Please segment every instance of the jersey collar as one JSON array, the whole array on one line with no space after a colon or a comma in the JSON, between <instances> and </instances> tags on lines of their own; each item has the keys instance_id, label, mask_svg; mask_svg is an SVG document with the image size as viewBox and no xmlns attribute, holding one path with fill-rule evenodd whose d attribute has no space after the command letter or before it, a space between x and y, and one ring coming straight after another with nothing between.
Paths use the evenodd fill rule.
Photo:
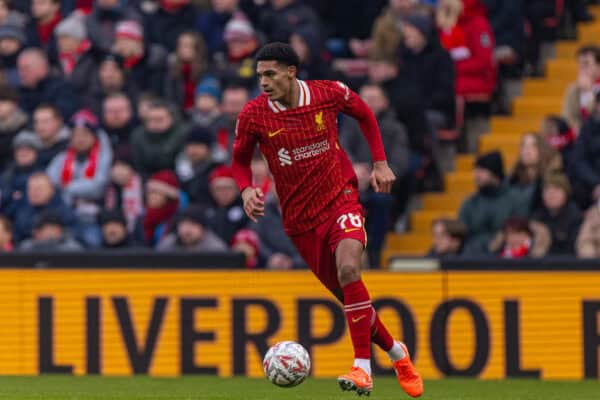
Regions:
<instances>
[{"instance_id":1,"label":"jersey collar","mask_svg":"<svg viewBox=\"0 0 600 400\"><path fill-rule=\"evenodd\" d=\"M311 102L311 94L308 86L306 82L302 80L296 79L299 87L299 96L298 107L308 106ZM280 102L276 101L271 101L269 98L268 103L270 108L274 113L278 113L287 110L287 107L283 106Z\"/></svg>"}]
</instances>

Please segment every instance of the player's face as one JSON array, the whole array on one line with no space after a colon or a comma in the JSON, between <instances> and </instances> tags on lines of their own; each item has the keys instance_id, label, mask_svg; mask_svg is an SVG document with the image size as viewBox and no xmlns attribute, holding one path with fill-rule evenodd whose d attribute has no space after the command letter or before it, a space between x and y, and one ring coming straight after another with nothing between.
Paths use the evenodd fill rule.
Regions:
<instances>
[{"instance_id":1,"label":"player's face","mask_svg":"<svg viewBox=\"0 0 600 400\"><path fill-rule=\"evenodd\" d=\"M296 68L292 66L287 66L279 64L277 61L259 61L257 64L257 76L259 80L259 85L262 91L267 94L270 100L274 101L286 98L292 87L292 82L295 80Z\"/></svg>"}]
</instances>

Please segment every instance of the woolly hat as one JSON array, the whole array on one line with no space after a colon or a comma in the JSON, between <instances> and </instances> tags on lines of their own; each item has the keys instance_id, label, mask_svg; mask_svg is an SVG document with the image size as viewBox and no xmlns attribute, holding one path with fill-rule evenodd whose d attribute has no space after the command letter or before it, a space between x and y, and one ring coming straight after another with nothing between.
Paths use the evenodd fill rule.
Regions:
<instances>
[{"instance_id":1,"label":"woolly hat","mask_svg":"<svg viewBox=\"0 0 600 400\"><path fill-rule=\"evenodd\" d=\"M37 151L41 150L43 146L41 139L34 133L30 131L22 131L17 135L15 136L12 142L13 149L16 149L22 147L28 147Z\"/></svg>"},{"instance_id":2,"label":"woolly hat","mask_svg":"<svg viewBox=\"0 0 600 400\"><path fill-rule=\"evenodd\" d=\"M125 217L122 211L118 210L106 210L99 214L98 219L100 225L104 225L111 222L116 222L125 226L127 226L127 222Z\"/></svg>"},{"instance_id":3,"label":"woolly hat","mask_svg":"<svg viewBox=\"0 0 600 400\"><path fill-rule=\"evenodd\" d=\"M475 163L475 167L476 167L488 170L502 181L505 178L504 171L503 161L501 153L497 151L493 151L482 155L477 159Z\"/></svg>"},{"instance_id":4,"label":"woolly hat","mask_svg":"<svg viewBox=\"0 0 600 400\"><path fill-rule=\"evenodd\" d=\"M53 33L57 36L68 36L81 41L87 38L87 34L85 25L82 19L76 16L72 16L65 19L58 24Z\"/></svg>"},{"instance_id":5,"label":"woolly hat","mask_svg":"<svg viewBox=\"0 0 600 400\"><path fill-rule=\"evenodd\" d=\"M90 110L86 109L82 109L77 112L73 115L69 121L69 126L72 130L77 127L84 127L88 129L92 134L97 135L99 128L99 122L97 117Z\"/></svg>"},{"instance_id":6,"label":"woolly hat","mask_svg":"<svg viewBox=\"0 0 600 400\"><path fill-rule=\"evenodd\" d=\"M65 227L65 223L61 215L54 211L50 210L46 210L39 214L35 217L33 225L33 229L39 229L46 225L56 225L61 227Z\"/></svg>"},{"instance_id":7,"label":"woolly hat","mask_svg":"<svg viewBox=\"0 0 600 400\"><path fill-rule=\"evenodd\" d=\"M255 38L255 32L249 20L241 13L236 13L225 26L224 33L224 38L225 42L236 41L240 41L244 42Z\"/></svg>"},{"instance_id":8,"label":"woolly hat","mask_svg":"<svg viewBox=\"0 0 600 400\"><path fill-rule=\"evenodd\" d=\"M0 26L0 40L9 38L14 39L23 44L26 40L25 33L22 27L17 23L10 21L1 25Z\"/></svg>"},{"instance_id":9,"label":"woolly hat","mask_svg":"<svg viewBox=\"0 0 600 400\"><path fill-rule=\"evenodd\" d=\"M233 173L233 171L230 167L226 166L219 166L212 171L209 177L209 184L212 184L215 180L220 179L228 179L235 180Z\"/></svg>"},{"instance_id":10,"label":"woolly hat","mask_svg":"<svg viewBox=\"0 0 600 400\"><path fill-rule=\"evenodd\" d=\"M199 126L195 126L190 129L186 138L186 144L194 143L205 144L210 147L215 141L214 135L211 131L206 128Z\"/></svg>"},{"instance_id":11,"label":"woolly hat","mask_svg":"<svg viewBox=\"0 0 600 400\"><path fill-rule=\"evenodd\" d=\"M258 234L254 231L250 229L241 229L236 232L232 239L231 247L237 244L241 243L241 242L249 244L255 251L258 255L259 247L259 243L260 243Z\"/></svg>"},{"instance_id":12,"label":"woolly hat","mask_svg":"<svg viewBox=\"0 0 600 400\"><path fill-rule=\"evenodd\" d=\"M162 170L152 175L151 175L146 184L146 188L148 191L152 191L160 193L172 199L177 199L179 195L179 185L177 177L173 171L169 170Z\"/></svg>"},{"instance_id":13,"label":"woolly hat","mask_svg":"<svg viewBox=\"0 0 600 400\"><path fill-rule=\"evenodd\" d=\"M418 30L426 38L430 38L433 28L433 24L431 18L424 15L416 14L412 14L407 16L404 20L404 22L412 26Z\"/></svg>"},{"instance_id":14,"label":"woolly hat","mask_svg":"<svg viewBox=\"0 0 600 400\"><path fill-rule=\"evenodd\" d=\"M206 222L204 218L204 211L201 207L195 206L190 206L183 210L177 217L177 223L184 221L191 221L198 224L202 225L206 225Z\"/></svg>"},{"instance_id":15,"label":"woolly hat","mask_svg":"<svg viewBox=\"0 0 600 400\"><path fill-rule=\"evenodd\" d=\"M564 174L556 173L555 174L551 174L545 177L543 181L543 187L544 189L550 186L554 186L560 188L565 192L568 197L571 193L571 186L569 180Z\"/></svg>"},{"instance_id":16,"label":"woolly hat","mask_svg":"<svg viewBox=\"0 0 600 400\"><path fill-rule=\"evenodd\" d=\"M219 83L217 79L211 77L207 77L198 84L196 88L196 96L209 95L215 98L220 102L221 96L221 91Z\"/></svg>"},{"instance_id":17,"label":"woolly hat","mask_svg":"<svg viewBox=\"0 0 600 400\"><path fill-rule=\"evenodd\" d=\"M142 26L136 21L132 20L127 20L117 23L115 30L115 39L121 38L125 38L138 41L144 41L144 34Z\"/></svg>"}]
</instances>

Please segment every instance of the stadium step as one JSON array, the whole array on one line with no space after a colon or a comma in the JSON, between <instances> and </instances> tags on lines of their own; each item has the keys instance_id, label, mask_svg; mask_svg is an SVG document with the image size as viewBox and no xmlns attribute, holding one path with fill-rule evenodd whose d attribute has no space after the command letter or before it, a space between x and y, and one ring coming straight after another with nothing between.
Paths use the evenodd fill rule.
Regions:
<instances>
[{"instance_id":1,"label":"stadium step","mask_svg":"<svg viewBox=\"0 0 600 400\"><path fill-rule=\"evenodd\" d=\"M475 161L475 157L474 155L466 154L461 154L456 157L455 161L455 165L456 171L461 171L468 172L472 171L473 166Z\"/></svg>"},{"instance_id":2,"label":"stadium step","mask_svg":"<svg viewBox=\"0 0 600 400\"><path fill-rule=\"evenodd\" d=\"M582 46L582 42L571 41L567 42L558 43L555 47L556 51L556 59L568 59L573 62L575 59L577 50Z\"/></svg>"},{"instance_id":3,"label":"stadium step","mask_svg":"<svg viewBox=\"0 0 600 400\"><path fill-rule=\"evenodd\" d=\"M536 116L540 119L549 114L559 114L562 107L562 98L559 98L551 96L528 96L515 99L513 103L513 112L516 117L525 115L530 116Z\"/></svg>"},{"instance_id":4,"label":"stadium step","mask_svg":"<svg viewBox=\"0 0 600 400\"><path fill-rule=\"evenodd\" d=\"M550 79L570 78L575 80L577 76L577 65L575 60L569 59L555 59L549 61L546 66L546 77Z\"/></svg>"},{"instance_id":5,"label":"stadium step","mask_svg":"<svg viewBox=\"0 0 600 400\"><path fill-rule=\"evenodd\" d=\"M435 193L425 194L422 198L423 210L436 210L453 211L459 209L463 202L472 192L457 192L455 193Z\"/></svg>"},{"instance_id":6,"label":"stadium step","mask_svg":"<svg viewBox=\"0 0 600 400\"><path fill-rule=\"evenodd\" d=\"M550 80L538 79L532 79L524 81L523 85L523 97L532 96L551 96L555 98L562 98L568 86L573 81L570 79L561 80L557 79Z\"/></svg>"},{"instance_id":7,"label":"stadium step","mask_svg":"<svg viewBox=\"0 0 600 400\"><path fill-rule=\"evenodd\" d=\"M526 116L514 117L491 117L490 131L493 133L498 132L519 132L521 133L529 131L538 131L541 125L541 119L537 116Z\"/></svg>"},{"instance_id":8,"label":"stadium step","mask_svg":"<svg viewBox=\"0 0 600 400\"><path fill-rule=\"evenodd\" d=\"M457 193L472 192L475 188L473 173L469 172L458 171L447 174L445 178L445 187L447 193Z\"/></svg>"},{"instance_id":9,"label":"stadium step","mask_svg":"<svg viewBox=\"0 0 600 400\"><path fill-rule=\"evenodd\" d=\"M453 218L457 216L458 210L451 211L437 210L422 210L412 213L410 220L411 232L416 233L425 233L429 234L431 230L431 226L433 221L439 218L446 217Z\"/></svg>"}]
</instances>

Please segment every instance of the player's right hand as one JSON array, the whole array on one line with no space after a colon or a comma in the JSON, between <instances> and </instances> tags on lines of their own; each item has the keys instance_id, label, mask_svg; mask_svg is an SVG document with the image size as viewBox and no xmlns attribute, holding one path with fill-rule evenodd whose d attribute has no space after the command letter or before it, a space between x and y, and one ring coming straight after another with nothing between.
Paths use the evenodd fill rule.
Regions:
<instances>
[{"instance_id":1,"label":"player's right hand","mask_svg":"<svg viewBox=\"0 0 600 400\"><path fill-rule=\"evenodd\" d=\"M264 194L260 188L247 187L242 193L243 204L244 210L246 214L252 221L257 222L258 218L264 216L264 210L265 206L264 199Z\"/></svg>"}]
</instances>

